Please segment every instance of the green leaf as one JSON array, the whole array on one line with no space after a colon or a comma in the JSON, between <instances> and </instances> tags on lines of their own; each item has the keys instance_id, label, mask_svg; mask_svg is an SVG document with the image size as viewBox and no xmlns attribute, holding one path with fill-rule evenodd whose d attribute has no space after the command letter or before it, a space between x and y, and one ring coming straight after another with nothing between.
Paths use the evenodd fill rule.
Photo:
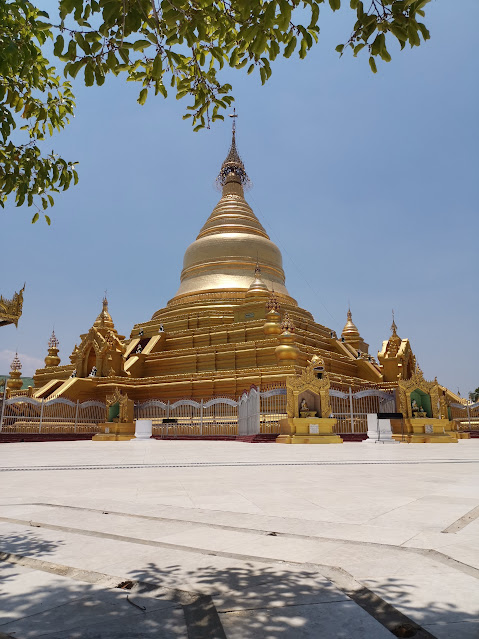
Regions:
<instances>
[{"instance_id":1,"label":"green leaf","mask_svg":"<svg viewBox=\"0 0 479 639\"><path fill-rule=\"evenodd\" d=\"M64 39L62 35L58 35L55 42L54 49L54 55L59 56L61 55L63 50L64 44Z\"/></svg>"},{"instance_id":2,"label":"green leaf","mask_svg":"<svg viewBox=\"0 0 479 639\"><path fill-rule=\"evenodd\" d=\"M329 0L329 3L332 10L335 11L340 9L341 0Z\"/></svg>"},{"instance_id":3,"label":"green leaf","mask_svg":"<svg viewBox=\"0 0 479 639\"><path fill-rule=\"evenodd\" d=\"M290 40L284 51L284 54L283 54L285 58L289 58L292 54L295 49L297 43L297 39L294 35Z\"/></svg>"},{"instance_id":4,"label":"green leaf","mask_svg":"<svg viewBox=\"0 0 479 639\"><path fill-rule=\"evenodd\" d=\"M85 85L88 86L92 86L94 83L94 72L92 64L90 62L86 65L84 73Z\"/></svg>"},{"instance_id":5,"label":"green leaf","mask_svg":"<svg viewBox=\"0 0 479 639\"><path fill-rule=\"evenodd\" d=\"M144 105L146 101L148 93L148 89L147 88L143 88L140 92L138 100L137 100L140 105Z\"/></svg>"},{"instance_id":6,"label":"green leaf","mask_svg":"<svg viewBox=\"0 0 479 639\"><path fill-rule=\"evenodd\" d=\"M137 40L133 45L133 49L136 51L144 51L142 50L148 47L151 46L152 43L148 40Z\"/></svg>"},{"instance_id":7,"label":"green leaf","mask_svg":"<svg viewBox=\"0 0 479 639\"><path fill-rule=\"evenodd\" d=\"M152 69L152 77L156 79L160 79L162 76L163 71L162 64L162 54L158 53L155 58L153 62Z\"/></svg>"},{"instance_id":8,"label":"green leaf","mask_svg":"<svg viewBox=\"0 0 479 639\"><path fill-rule=\"evenodd\" d=\"M46 221L49 227L51 224L51 220L49 216L45 214L44 216Z\"/></svg>"},{"instance_id":9,"label":"green leaf","mask_svg":"<svg viewBox=\"0 0 479 639\"><path fill-rule=\"evenodd\" d=\"M33 217L31 221L32 224L36 223L38 221L39 217L39 213L37 212L36 212Z\"/></svg>"},{"instance_id":10,"label":"green leaf","mask_svg":"<svg viewBox=\"0 0 479 639\"><path fill-rule=\"evenodd\" d=\"M373 57L371 56L369 59L369 64L371 69L373 73L377 73L377 69L375 61Z\"/></svg>"}]
</instances>

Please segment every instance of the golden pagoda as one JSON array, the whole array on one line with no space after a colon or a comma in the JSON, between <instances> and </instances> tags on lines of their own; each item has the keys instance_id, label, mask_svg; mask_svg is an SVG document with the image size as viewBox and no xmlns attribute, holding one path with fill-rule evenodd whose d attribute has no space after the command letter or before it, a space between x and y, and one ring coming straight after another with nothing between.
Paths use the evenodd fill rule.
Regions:
<instances>
[{"instance_id":1,"label":"golden pagoda","mask_svg":"<svg viewBox=\"0 0 479 639\"><path fill-rule=\"evenodd\" d=\"M376 363L353 320L350 309L340 338L329 328L315 321L311 313L299 306L286 287L281 254L245 199L244 189L249 183L247 172L237 150L234 125L231 146L219 172L218 183L222 190L221 198L185 252L179 287L175 295L148 320L135 324L127 340L117 333L105 297L101 313L70 356L70 365L54 365L50 358L45 368L36 371L34 397L41 398L63 396L73 400L101 399L121 391L134 401L158 398L165 401L186 398L206 400L215 396L237 397L252 386L285 385L288 378L301 375L313 360L320 358L327 383L344 388L398 388L399 380L413 376L415 360L408 340L399 339L394 321L392 337L385 342Z\"/></svg>"}]
</instances>

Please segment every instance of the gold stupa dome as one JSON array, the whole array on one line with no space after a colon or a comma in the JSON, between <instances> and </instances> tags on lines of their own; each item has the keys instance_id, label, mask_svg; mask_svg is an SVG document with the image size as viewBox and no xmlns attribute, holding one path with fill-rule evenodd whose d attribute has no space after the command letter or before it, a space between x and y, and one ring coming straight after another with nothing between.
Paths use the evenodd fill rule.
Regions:
<instances>
[{"instance_id":1,"label":"gold stupa dome","mask_svg":"<svg viewBox=\"0 0 479 639\"><path fill-rule=\"evenodd\" d=\"M342 340L350 345L354 348L357 349L361 347L362 344L364 348L364 343L361 337L358 329L352 320L352 314L350 309L348 309L347 316L347 320L345 325L341 334Z\"/></svg>"},{"instance_id":2,"label":"gold stupa dome","mask_svg":"<svg viewBox=\"0 0 479 639\"><path fill-rule=\"evenodd\" d=\"M352 314L350 309L348 309L347 316L347 321L345 325L341 334L342 337L345 338L345 341L350 341L350 339L360 339L360 334L358 329L352 320Z\"/></svg>"},{"instance_id":3,"label":"gold stupa dome","mask_svg":"<svg viewBox=\"0 0 479 639\"><path fill-rule=\"evenodd\" d=\"M296 305L295 301L290 298L285 283L281 252L271 240L244 197L243 187L249 183L245 168L236 148L235 130L233 126L231 147L219 173L218 182L222 189L222 197L201 229L196 239L185 251L180 287L174 298L170 300L169 305L180 303L183 297L200 296L203 300L206 293L237 292L244 295L251 286L251 274L257 263L261 271L263 282L267 289L274 289L281 296L286 296L292 304Z\"/></svg>"},{"instance_id":4,"label":"gold stupa dome","mask_svg":"<svg viewBox=\"0 0 479 639\"><path fill-rule=\"evenodd\" d=\"M106 296L103 299L103 305L102 310L94 322L93 326L97 328L106 328L111 330L114 329L114 324L111 316L108 311L108 302Z\"/></svg>"}]
</instances>

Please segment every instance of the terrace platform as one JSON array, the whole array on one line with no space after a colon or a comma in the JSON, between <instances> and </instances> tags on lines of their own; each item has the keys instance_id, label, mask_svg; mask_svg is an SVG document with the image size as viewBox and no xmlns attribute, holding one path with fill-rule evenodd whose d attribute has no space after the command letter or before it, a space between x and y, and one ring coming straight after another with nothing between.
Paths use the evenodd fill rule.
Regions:
<instances>
[{"instance_id":1,"label":"terrace platform","mask_svg":"<svg viewBox=\"0 0 479 639\"><path fill-rule=\"evenodd\" d=\"M479 554L477 543L479 528L479 440L461 440L452 448L440 445L362 446L347 442L340 446L281 446L259 443L151 440L142 442L59 442L15 443L1 447L2 490L0 500L0 634L23 639L181 638L208 639L307 638L384 639L405 631L418 638L473 639L479 635Z\"/></svg>"}]
</instances>

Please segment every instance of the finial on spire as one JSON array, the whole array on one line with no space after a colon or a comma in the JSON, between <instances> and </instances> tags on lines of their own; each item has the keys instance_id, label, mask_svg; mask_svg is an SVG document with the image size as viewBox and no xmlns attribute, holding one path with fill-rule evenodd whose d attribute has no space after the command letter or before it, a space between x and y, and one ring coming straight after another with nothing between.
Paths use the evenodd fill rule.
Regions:
<instances>
[{"instance_id":1,"label":"finial on spire","mask_svg":"<svg viewBox=\"0 0 479 639\"><path fill-rule=\"evenodd\" d=\"M22 367L22 365L18 356L18 352L16 352L14 358L11 363L10 368L11 371L21 371Z\"/></svg>"},{"instance_id":2,"label":"finial on spire","mask_svg":"<svg viewBox=\"0 0 479 639\"><path fill-rule=\"evenodd\" d=\"M394 309L392 309L392 323L391 327L392 335L395 336L397 335L397 326L395 322L395 318Z\"/></svg>"},{"instance_id":3,"label":"finial on spire","mask_svg":"<svg viewBox=\"0 0 479 639\"><path fill-rule=\"evenodd\" d=\"M284 333L286 331L292 333L295 331L295 326L293 321L290 317L288 313L286 312L283 318L283 320L281 324L281 328Z\"/></svg>"},{"instance_id":4,"label":"finial on spire","mask_svg":"<svg viewBox=\"0 0 479 639\"><path fill-rule=\"evenodd\" d=\"M54 330L52 330L52 333L50 338L48 342L48 348L58 348L59 344L59 341L54 332Z\"/></svg>"},{"instance_id":5,"label":"finial on spire","mask_svg":"<svg viewBox=\"0 0 479 639\"><path fill-rule=\"evenodd\" d=\"M236 124L236 119L238 116L236 113L235 107L233 110L233 114L229 114L229 117L233 119L232 124L232 129L233 137L235 136Z\"/></svg>"},{"instance_id":6,"label":"finial on spire","mask_svg":"<svg viewBox=\"0 0 479 639\"><path fill-rule=\"evenodd\" d=\"M273 289L268 300L266 303L266 309L269 311L273 311L278 312L280 308L280 304L274 291Z\"/></svg>"},{"instance_id":7,"label":"finial on spire","mask_svg":"<svg viewBox=\"0 0 479 639\"><path fill-rule=\"evenodd\" d=\"M234 108L233 114L229 114L233 121L232 126L232 140L229 152L221 167L217 180L218 184L222 186L231 181L236 182L240 182L243 186L247 186L250 182L250 181L243 163L236 148L236 119L238 116Z\"/></svg>"}]
</instances>

